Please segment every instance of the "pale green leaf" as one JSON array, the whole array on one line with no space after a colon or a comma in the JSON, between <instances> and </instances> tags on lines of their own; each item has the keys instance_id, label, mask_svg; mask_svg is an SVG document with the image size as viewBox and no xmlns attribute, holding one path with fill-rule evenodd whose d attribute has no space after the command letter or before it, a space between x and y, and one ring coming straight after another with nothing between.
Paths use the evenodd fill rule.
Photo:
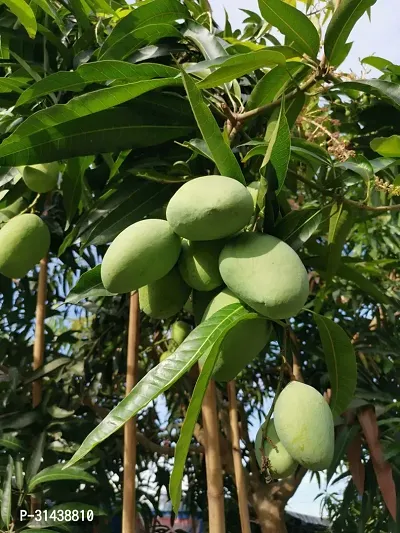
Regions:
<instances>
[{"instance_id":1,"label":"pale green leaf","mask_svg":"<svg viewBox=\"0 0 400 533\"><path fill-rule=\"evenodd\" d=\"M378 137L374 139L370 142L371 149L378 153L382 156L388 158L395 158L400 157L400 135L393 135L389 137Z\"/></svg>"},{"instance_id":2,"label":"pale green leaf","mask_svg":"<svg viewBox=\"0 0 400 533\"><path fill-rule=\"evenodd\" d=\"M91 299L103 296L112 296L114 295L105 289L101 279L101 265L99 265L84 273L79 279L76 285L72 289L66 298L65 303L73 304L77 304L81 301L87 298Z\"/></svg>"},{"instance_id":3,"label":"pale green leaf","mask_svg":"<svg viewBox=\"0 0 400 533\"><path fill-rule=\"evenodd\" d=\"M58 481L77 481L81 483L87 483L94 484L98 483L95 477L79 467L71 467L67 469L64 469L65 464L55 464L57 465L50 466L42 470L31 479L28 484L28 492L32 492L39 484Z\"/></svg>"},{"instance_id":4,"label":"pale green leaf","mask_svg":"<svg viewBox=\"0 0 400 533\"><path fill-rule=\"evenodd\" d=\"M25 0L3 0L3 2L9 9L18 19L20 23L24 26L28 34L31 38L35 37L37 30L37 26L36 19L34 13L28 3L25 2Z\"/></svg>"}]
</instances>

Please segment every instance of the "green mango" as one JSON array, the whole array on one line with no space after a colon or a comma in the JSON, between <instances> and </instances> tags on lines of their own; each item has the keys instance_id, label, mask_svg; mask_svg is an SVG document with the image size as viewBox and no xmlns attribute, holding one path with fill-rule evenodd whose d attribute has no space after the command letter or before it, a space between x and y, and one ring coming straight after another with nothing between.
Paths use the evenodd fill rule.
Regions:
<instances>
[{"instance_id":1,"label":"green mango","mask_svg":"<svg viewBox=\"0 0 400 533\"><path fill-rule=\"evenodd\" d=\"M52 191L57 187L58 177L60 170L60 166L56 161L51 163L41 164L25 166L22 171L23 180L29 189L37 193L44 193Z\"/></svg>"},{"instance_id":2,"label":"green mango","mask_svg":"<svg viewBox=\"0 0 400 533\"><path fill-rule=\"evenodd\" d=\"M182 242L182 251L178 263L179 269L182 276L185 281L189 286L198 291L210 291L222 285L223 281L220 275L218 261L220 253L225 243L225 240L207 241L189 241L185 239Z\"/></svg>"},{"instance_id":3,"label":"green mango","mask_svg":"<svg viewBox=\"0 0 400 533\"><path fill-rule=\"evenodd\" d=\"M275 427L274 420L270 419L268 423L265 439L264 436L265 427L267 422L264 422L257 432L255 443L255 452L257 461L261 470L266 476L269 475L274 479L279 479L287 477L294 473L299 464L292 458L283 445L278 436Z\"/></svg>"}]
</instances>

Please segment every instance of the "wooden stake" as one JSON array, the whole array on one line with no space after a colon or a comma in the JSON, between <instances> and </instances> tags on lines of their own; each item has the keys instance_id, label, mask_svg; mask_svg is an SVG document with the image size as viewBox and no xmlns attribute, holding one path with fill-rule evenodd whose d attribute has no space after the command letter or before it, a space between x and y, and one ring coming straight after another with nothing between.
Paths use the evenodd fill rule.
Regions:
<instances>
[{"instance_id":1,"label":"wooden stake","mask_svg":"<svg viewBox=\"0 0 400 533\"><path fill-rule=\"evenodd\" d=\"M240 446L240 441L236 392L235 381L229 381L227 387L228 391L229 409L230 427L231 431L232 449L235 476L238 498L241 527L242 533L251 533L247 496L247 492L246 481L244 476Z\"/></svg>"},{"instance_id":2,"label":"wooden stake","mask_svg":"<svg viewBox=\"0 0 400 533\"><path fill-rule=\"evenodd\" d=\"M215 382L210 380L203 402L202 409L202 416L205 440L205 451L207 486L208 509L209 519L209 533L225 533L224 493L223 490L223 478L220 451L219 433L220 434L217 412L217 408Z\"/></svg>"},{"instance_id":3,"label":"wooden stake","mask_svg":"<svg viewBox=\"0 0 400 533\"><path fill-rule=\"evenodd\" d=\"M46 312L47 284L47 269L48 261L47 257L40 261L40 267L38 285L35 324L35 330L33 354L33 369L35 370L43 366L44 360L45 337L44 332L44 323ZM41 380L33 381L32 388L32 404L34 408L40 404L42 397L42 385Z\"/></svg>"},{"instance_id":4,"label":"wooden stake","mask_svg":"<svg viewBox=\"0 0 400 533\"><path fill-rule=\"evenodd\" d=\"M136 465L136 419L132 418L124 425L124 468L123 493L122 533L135 533L136 529L135 519L136 503L135 485ZM130 294L130 297L127 355L126 394L127 396L137 382L137 367L139 336L140 315L138 291Z\"/></svg>"}]
</instances>

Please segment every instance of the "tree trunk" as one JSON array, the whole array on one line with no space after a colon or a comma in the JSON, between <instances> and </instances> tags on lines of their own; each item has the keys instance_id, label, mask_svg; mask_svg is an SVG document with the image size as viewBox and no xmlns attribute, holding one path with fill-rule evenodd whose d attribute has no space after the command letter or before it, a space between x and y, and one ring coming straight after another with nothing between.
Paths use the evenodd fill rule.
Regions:
<instances>
[{"instance_id":1,"label":"tree trunk","mask_svg":"<svg viewBox=\"0 0 400 533\"><path fill-rule=\"evenodd\" d=\"M257 491L252 497L254 508L256 512L260 527L262 533L287 533L284 515L284 503L281 501L272 499L272 495L265 491Z\"/></svg>"}]
</instances>

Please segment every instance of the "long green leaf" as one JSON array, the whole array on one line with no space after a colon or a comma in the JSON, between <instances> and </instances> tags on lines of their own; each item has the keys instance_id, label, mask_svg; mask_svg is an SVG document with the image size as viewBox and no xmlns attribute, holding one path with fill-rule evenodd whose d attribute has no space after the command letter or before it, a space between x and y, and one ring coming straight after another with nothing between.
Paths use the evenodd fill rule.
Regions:
<instances>
[{"instance_id":1,"label":"long green leaf","mask_svg":"<svg viewBox=\"0 0 400 533\"><path fill-rule=\"evenodd\" d=\"M8 526L10 525L12 506L12 486L13 464L13 460L11 456L9 456L7 465L6 469L6 473L3 484L3 489L1 501L0 515L3 522L6 526L8 531Z\"/></svg>"},{"instance_id":2,"label":"long green leaf","mask_svg":"<svg viewBox=\"0 0 400 533\"><path fill-rule=\"evenodd\" d=\"M206 143L221 174L235 179L244 184L245 180L239 164L236 159L230 148L226 143L218 126L210 110L203 99L202 93L198 88L191 77L182 70L182 75L186 91L195 117L199 128Z\"/></svg>"},{"instance_id":3,"label":"long green leaf","mask_svg":"<svg viewBox=\"0 0 400 533\"><path fill-rule=\"evenodd\" d=\"M337 468L345 455L349 444L354 438L360 430L358 426L354 425L355 426L343 426L338 436L335 441L335 446L333 459L327 471L327 482L328 484L335 473Z\"/></svg>"},{"instance_id":4,"label":"long green leaf","mask_svg":"<svg viewBox=\"0 0 400 533\"><path fill-rule=\"evenodd\" d=\"M13 435L13 434L6 433L1 435L0 436L0 449L1 447L15 451L25 451L25 447L23 441L22 441Z\"/></svg>"},{"instance_id":5,"label":"long green leaf","mask_svg":"<svg viewBox=\"0 0 400 533\"><path fill-rule=\"evenodd\" d=\"M76 463L85 456L96 446L102 442L120 428L150 402L167 390L196 363L201 356L206 353L218 339L224 330L249 313L240 304L232 304L217 312L209 319L201 324L194 330L190 334L171 356L163 361L145 375L120 404L111 411L107 416L86 438L79 449L66 466L68 467Z\"/></svg>"},{"instance_id":6,"label":"long green leaf","mask_svg":"<svg viewBox=\"0 0 400 533\"><path fill-rule=\"evenodd\" d=\"M236 55L224 61L222 65L217 68L203 80L197 84L199 88L210 88L218 86L224 83L240 77L248 73L260 68L278 65L284 65L286 60L283 54L270 50L265 51L259 51Z\"/></svg>"},{"instance_id":7,"label":"long green leaf","mask_svg":"<svg viewBox=\"0 0 400 533\"><path fill-rule=\"evenodd\" d=\"M344 208L342 203L334 203L331 210L329 227L328 242L327 272L327 279L330 281L335 274L341 261L342 251L354 223L352 215L348 210Z\"/></svg>"},{"instance_id":8,"label":"long green leaf","mask_svg":"<svg viewBox=\"0 0 400 533\"><path fill-rule=\"evenodd\" d=\"M70 292L66 298L65 303L76 304L87 298L96 298L100 296L112 296L114 295L105 289L101 279L101 265L99 265L84 273L79 279L77 283Z\"/></svg>"},{"instance_id":9,"label":"long green leaf","mask_svg":"<svg viewBox=\"0 0 400 533\"><path fill-rule=\"evenodd\" d=\"M288 244L295 250L301 248L304 244L317 230L323 219L323 209L318 209L307 208L299 210L294 210L289 213L279 221L272 231L274 235Z\"/></svg>"},{"instance_id":10,"label":"long green leaf","mask_svg":"<svg viewBox=\"0 0 400 533\"><path fill-rule=\"evenodd\" d=\"M36 441L35 446L27 464L25 478L27 483L29 484L31 480L35 477L40 468L46 441L46 433L44 430L40 435Z\"/></svg>"},{"instance_id":11,"label":"long green leaf","mask_svg":"<svg viewBox=\"0 0 400 533\"><path fill-rule=\"evenodd\" d=\"M63 464L57 464L48 467L42 470L31 479L28 484L28 492L32 492L39 484L57 481L71 481L73 480L95 484L98 483L95 477L79 467L71 467L65 470Z\"/></svg>"},{"instance_id":12,"label":"long green leaf","mask_svg":"<svg viewBox=\"0 0 400 533\"><path fill-rule=\"evenodd\" d=\"M186 30L182 33L185 38L190 40L195 43L205 58L205 59L210 60L226 56L229 58L229 55L218 38L214 34L209 31L202 25L190 20L189 19Z\"/></svg>"},{"instance_id":13,"label":"long green leaf","mask_svg":"<svg viewBox=\"0 0 400 533\"><path fill-rule=\"evenodd\" d=\"M124 59L130 54L147 44L154 43L158 38L179 34L172 26L176 20L190 18L187 8L177 0L154 0L154 1L140 5L129 14L120 20L102 46L100 50L100 59Z\"/></svg>"},{"instance_id":14,"label":"long green leaf","mask_svg":"<svg viewBox=\"0 0 400 533\"><path fill-rule=\"evenodd\" d=\"M60 357L50 362L35 370L29 377L24 380L24 385L27 385L45 376L46 376L59 369L71 362L71 359L66 357Z\"/></svg>"},{"instance_id":15,"label":"long green leaf","mask_svg":"<svg viewBox=\"0 0 400 533\"><path fill-rule=\"evenodd\" d=\"M66 169L63 175L62 184L63 201L67 220L67 230L78 208L81 201L83 187L83 179L84 173L88 166L93 162L94 158L92 155L84 158L72 158L68 160Z\"/></svg>"},{"instance_id":16,"label":"long green leaf","mask_svg":"<svg viewBox=\"0 0 400 533\"><path fill-rule=\"evenodd\" d=\"M353 346L347 334L339 325L326 317L314 314L314 318L318 328L321 340L329 375L332 393L330 404L331 410L335 416L340 416L346 409L348 405L353 398L357 381L357 369L356 358Z\"/></svg>"},{"instance_id":17,"label":"long green leaf","mask_svg":"<svg viewBox=\"0 0 400 533\"><path fill-rule=\"evenodd\" d=\"M152 111L133 107L125 108L121 107L101 112L53 126L28 136L12 135L7 142L0 145L0 166L16 166L48 162L73 157L92 155L94 146L98 153L106 153L128 149L134 147L146 147L164 143L173 139L185 138L194 132L194 126L183 119L182 115L171 107L169 111L170 117L160 114L155 105ZM160 98L160 106L165 97ZM174 121L173 110L177 116Z\"/></svg>"},{"instance_id":18,"label":"long green leaf","mask_svg":"<svg viewBox=\"0 0 400 533\"><path fill-rule=\"evenodd\" d=\"M349 46L346 42L353 28L362 15L372 6L375 4L376 0L341 0L338 7L335 11L329 24L326 33L324 41L324 48L326 57L332 65L337 66L344 60L349 50Z\"/></svg>"},{"instance_id":19,"label":"long green leaf","mask_svg":"<svg viewBox=\"0 0 400 533\"><path fill-rule=\"evenodd\" d=\"M31 38L35 37L37 30L37 26L36 19L34 13L28 3L25 2L25 0L3 0L3 2L18 19L20 23L24 26L28 34Z\"/></svg>"},{"instance_id":20,"label":"long green leaf","mask_svg":"<svg viewBox=\"0 0 400 533\"><path fill-rule=\"evenodd\" d=\"M16 107L29 103L40 97L59 91L75 91L83 89L85 85L93 83L102 83L112 80L119 80L123 79L127 80L136 81L147 80L155 78L167 78L176 76L180 72L176 68L164 65L151 63L145 63L137 65L122 61L110 60L104 60L91 63L86 63L79 66L76 71L62 72L54 73L39 81L25 90L16 103Z\"/></svg>"},{"instance_id":21,"label":"long green leaf","mask_svg":"<svg viewBox=\"0 0 400 533\"><path fill-rule=\"evenodd\" d=\"M371 149L380 154L381 156L389 158L400 158L400 135L393 135L389 137L378 137L372 140L370 144Z\"/></svg>"},{"instance_id":22,"label":"long green leaf","mask_svg":"<svg viewBox=\"0 0 400 533\"><path fill-rule=\"evenodd\" d=\"M343 89L345 90L349 89L363 92L373 94L387 101L392 105L400 109L400 84L388 81L375 79L370 80L364 80L345 82L336 85L331 89L334 91Z\"/></svg>"},{"instance_id":23,"label":"long green leaf","mask_svg":"<svg viewBox=\"0 0 400 533\"><path fill-rule=\"evenodd\" d=\"M274 26L290 40L288 41L293 41L293 47L300 51L305 53L314 58L318 54L320 43L320 39L317 30L311 21L300 11L281 0L259 0L259 6L262 16L266 21Z\"/></svg>"}]
</instances>

